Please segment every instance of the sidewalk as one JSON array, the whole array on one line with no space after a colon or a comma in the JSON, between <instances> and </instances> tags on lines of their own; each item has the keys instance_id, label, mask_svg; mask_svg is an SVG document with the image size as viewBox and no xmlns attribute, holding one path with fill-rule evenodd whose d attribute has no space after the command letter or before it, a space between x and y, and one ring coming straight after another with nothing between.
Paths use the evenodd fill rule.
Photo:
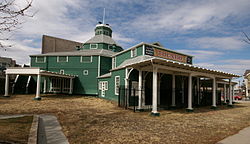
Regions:
<instances>
[{"instance_id":1,"label":"sidewalk","mask_svg":"<svg viewBox=\"0 0 250 144\"><path fill-rule=\"evenodd\" d=\"M68 140L67 139L61 129L61 127L56 117L52 115L48 115L42 114L41 116L40 114L40 119L41 117L42 121L44 128L47 141L47 144L69 144Z\"/></svg>"},{"instance_id":2,"label":"sidewalk","mask_svg":"<svg viewBox=\"0 0 250 144\"><path fill-rule=\"evenodd\" d=\"M217 144L250 144L250 127L246 127L248 128L245 128L240 131L238 131L240 132L236 134L228 137L224 139L223 140L218 142Z\"/></svg>"}]
</instances>

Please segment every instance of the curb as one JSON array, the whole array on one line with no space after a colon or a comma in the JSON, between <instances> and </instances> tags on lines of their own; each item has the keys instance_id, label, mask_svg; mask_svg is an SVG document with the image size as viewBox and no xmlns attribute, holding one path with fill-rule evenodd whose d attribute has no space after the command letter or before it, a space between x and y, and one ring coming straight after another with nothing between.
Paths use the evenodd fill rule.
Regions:
<instances>
[{"instance_id":1,"label":"curb","mask_svg":"<svg viewBox=\"0 0 250 144\"><path fill-rule=\"evenodd\" d=\"M33 117L33 121L31 127L29 135L28 144L37 144L38 140L38 130L39 120L39 116L38 115L34 115Z\"/></svg>"}]
</instances>

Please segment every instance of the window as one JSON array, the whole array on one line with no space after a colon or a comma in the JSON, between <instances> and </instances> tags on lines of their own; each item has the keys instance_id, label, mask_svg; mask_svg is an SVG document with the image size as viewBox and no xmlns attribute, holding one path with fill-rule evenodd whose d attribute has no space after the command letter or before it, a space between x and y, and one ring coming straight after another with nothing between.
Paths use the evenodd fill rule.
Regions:
<instances>
[{"instance_id":1,"label":"window","mask_svg":"<svg viewBox=\"0 0 250 144\"><path fill-rule=\"evenodd\" d=\"M59 72L60 74L64 74L64 70L60 70Z\"/></svg>"},{"instance_id":2,"label":"window","mask_svg":"<svg viewBox=\"0 0 250 144\"><path fill-rule=\"evenodd\" d=\"M92 61L92 56L81 56L81 62L84 63L91 63Z\"/></svg>"},{"instance_id":3,"label":"window","mask_svg":"<svg viewBox=\"0 0 250 144\"><path fill-rule=\"evenodd\" d=\"M108 45L108 49L111 50L112 50L116 47L112 45Z\"/></svg>"},{"instance_id":4,"label":"window","mask_svg":"<svg viewBox=\"0 0 250 144\"><path fill-rule=\"evenodd\" d=\"M120 79L120 76L115 76L115 95L119 95Z\"/></svg>"},{"instance_id":5,"label":"window","mask_svg":"<svg viewBox=\"0 0 250 144\"><path fill-rule=\"evenodd\" d=\"M36 63L45 63L46 61L46 57L42 56L37 56L36 59Z\"/></svg>"},{"instance_id":6,"label":"window","mask_svg":"<svg viewBox=\"0 0 250 144\"><path fill-rule=\"evenodd\" d=\"M88 75L88 70L83 70L83 75Z\"/></svg>"},{"instance_id":7,"label":"window","mask_svg":"<svg viewBox=\"0 0 250 144\"><path fill-rule=\"evenodd\" d=\"M98 48L98 44L90 44L90 49L97 49Z\"/></svg>"},{"instance_id":8,"label":"window","mask_svg":"<svg viewBox=\"0 0 250 144\"><path fill-rule=\"evenodd\" d=\"M104 84L104 89L107 90L108 90L108 81L105 81Z\"/></svg>"},{"instance_id":9,"label":"window","mask_svg":"<svg viewBox=\"0 0 250 144\"><path fill-rule=\"evenodd\" d=\"M57 62L68 62L68 56L57 56Z\"/></svg>"},{"instance_id":10,"label":"window","mask_svg":"<svg viewBox=\"0 0 250 144\"><path fill-rule=\"evenodd\" d=\"M116 57L113 57L112 60L112 67L113 69L116 68Z\"/></svg>"},{"instance_id":11,"label":"window","mask_svg":"<svg viewBox=\"0 0 250 144\"><path fill-rule=\"evenodd\" d=\"M131 49L131 57L136 57L137 55L137 49L135 48L136 49Z\"/></svg>"}]
</instances>

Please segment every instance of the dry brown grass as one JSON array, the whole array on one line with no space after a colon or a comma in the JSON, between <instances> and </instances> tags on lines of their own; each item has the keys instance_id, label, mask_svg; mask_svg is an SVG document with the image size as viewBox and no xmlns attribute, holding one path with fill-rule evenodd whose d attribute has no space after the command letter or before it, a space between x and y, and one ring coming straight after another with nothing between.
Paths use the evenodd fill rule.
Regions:
<instances>
[{"instance_id":1,"label":"dry brown grass","mask_svg":"<svg viewBox=\"0 0 250 144\"><path fill-rule=\"evenodd\" d=\"M149 112L145 112L135 113L131 111L122 109L117 107L116 103L102 99L93 97L65 96L49 96L45 97L40 101L31 100L35 95L17 95L8 99L4 98L0 98L0 114L29 114L52 113L57 116L70 143L188 143L200 143L212 144L228 136L236 133L240 130L250 125L250 103L244 103L236 104L235 108L228 108L225 106L219 106L219 110L211 110L209 107L197 108L194 113L186 113L185 109L175 110L167 110L161 111L161 117L155 117L149 116Z\"/></svg>"},{"instance_id":2,"label":"dry brown grass","mask_svg":"<svg viewBox=\"0 0 250 144\"><path fill-rule=\"evenodd\" d=\"M23 117L15 118L4 119L0 119L0 143L14 143L25 144L28 142L29 130L30 130L33 118L32 116L27 116Z\"/></svg>"}]
</instances>

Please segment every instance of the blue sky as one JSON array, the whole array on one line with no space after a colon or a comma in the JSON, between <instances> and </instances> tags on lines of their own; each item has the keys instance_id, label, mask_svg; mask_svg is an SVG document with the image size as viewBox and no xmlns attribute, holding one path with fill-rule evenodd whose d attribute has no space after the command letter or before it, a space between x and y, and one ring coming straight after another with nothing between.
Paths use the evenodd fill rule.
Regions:
<instances>
[{"instance_id":1,"label":"blue sky","mask_svg":"<svg viewBox=\"0 0 250 144\"><path fill-rule=\"evenodd\" d=\"M250 0L187 0L183 1L179 0L112 0L40 0L34 0L30 13L37 11L36 15L31 18L24 18L22 28L14 32L11 40L3 43L8 44L13 44L13 47L6 49L8 51L0 50L0 56L5 56L15 58L19 64L25 63L29 64L29 55L41 53L41 39L43 34L81 42L84 42L89 39L94 35L94 28L98 21L102 21L103 8L106 7L106 17L105 22L110 24L113 30L113 36L116 41L126 49L140 42L159 42L167 48L192 55L194 56L194 64L204 67L233 73L242 75L245 69L250 69L250 45L243 42L244 36L241 31L243 31L250 35ZM24 5L25 1L19 0L18 5Z\"/></svg>"}]
</instances>

